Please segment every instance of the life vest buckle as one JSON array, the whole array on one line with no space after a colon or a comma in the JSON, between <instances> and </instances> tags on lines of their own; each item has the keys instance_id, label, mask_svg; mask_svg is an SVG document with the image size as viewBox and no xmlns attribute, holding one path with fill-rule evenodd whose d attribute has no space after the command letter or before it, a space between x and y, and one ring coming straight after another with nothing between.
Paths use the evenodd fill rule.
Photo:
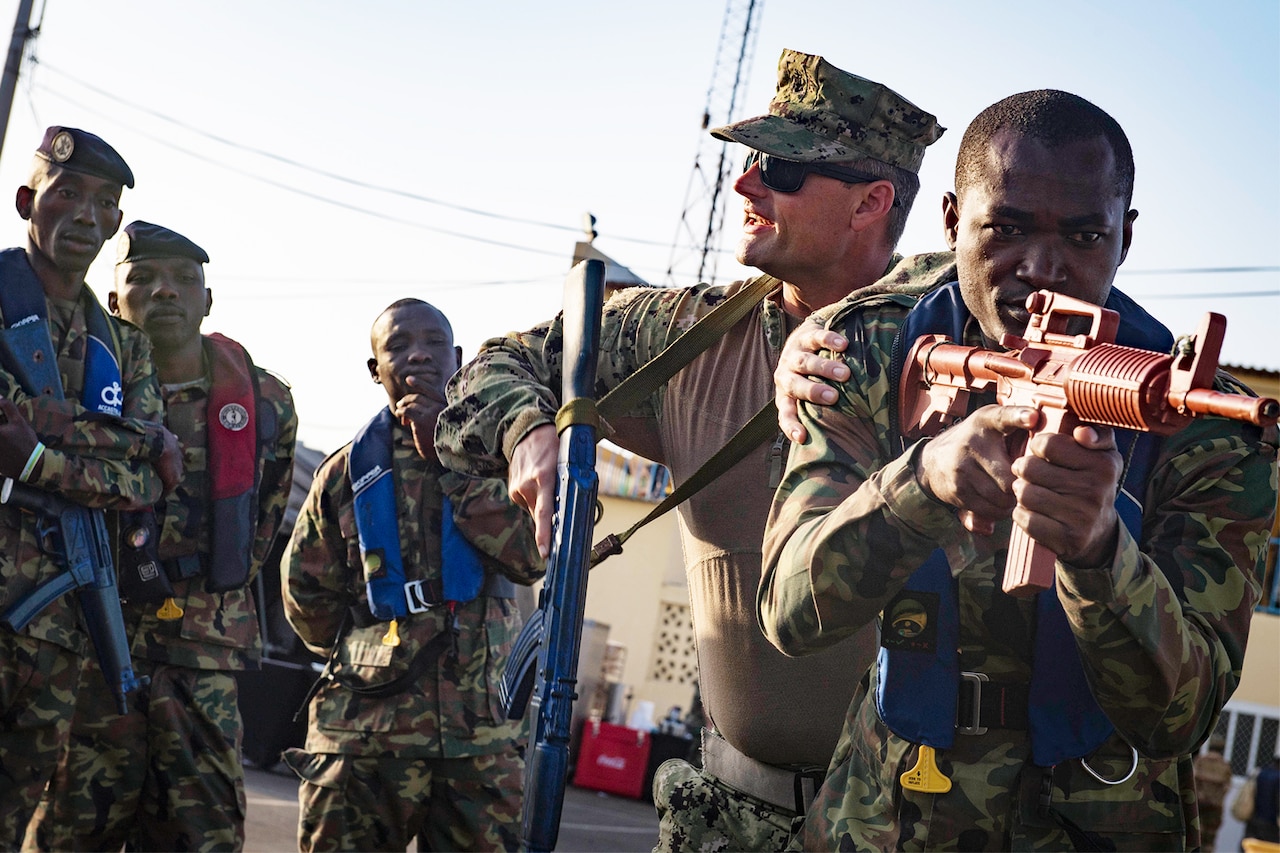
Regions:
<instances>
[{"instance_id":1,"label":"life vest buckle","mask_svg":"<svg viewBox=\"0 0 1280 853\"><path fill-rule=\"evenodd\" d=\"M404 586L406 601L409 612L414 613L421 613L429 610L441 602L430 602L428 591L423 585L423 580L407 581Z\"/></svg>"}]
</instances>

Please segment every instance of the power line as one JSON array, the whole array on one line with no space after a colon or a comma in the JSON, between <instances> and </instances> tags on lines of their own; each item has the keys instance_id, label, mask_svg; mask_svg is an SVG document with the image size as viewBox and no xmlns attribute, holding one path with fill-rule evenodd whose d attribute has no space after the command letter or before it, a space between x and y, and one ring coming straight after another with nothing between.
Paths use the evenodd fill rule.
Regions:
<instances>
[{"instance_id":1,"label":"power line","mask_svg":"<svg viewBox=\"0 0 1280 853\"><path fill-rule=\"evenodd\" d=\"M1255 298L1276 297L1280 296L1280 290L1269 290L1265 291L1208 292L1179 294L1159 293L1145 293L1140 295L1143 300L1178 299L1218 299L1241 298Z\"/></svg>"},{"instance_id":2,"label":"power line","mask_svg":"<svg viewBox=\"0 0 1280 853\"><path fill-rule=\"evenodd\" d=\"M1272 272L1280 272L1280 266L1243 266L1239 267L1172 268L1168 269L1144 269L1138 270L1121 268L1117 271L1118 275L1170 275L1193 274L1226 274Z\"/></svg>"},{"instance_id":3,"label":"power line","mask_svg":"<svg viewBox=\"0 0 1280 853\"><path fill-rule=\"evenodd\" d=\"M371 183L309 165L264 149L253 147L212 133L145 106L132 102L82 80L54 66L41 62L40 66L82 87L110 100L231 148L247 152L337 181L361 188L398 196L479 216L517 223L579 233L581 229L569 226L516 217L473 208L399 189Z\"/></svg>"},{"instance_id":4,"label":"power line","mask_svg":"<svg viewBox=\"0 0 1280 853\"><path fill-rule=\"evenodd\" d=\"M148 107L132 102L82 80L54 66L41 62L32 56L32 62L100 96L228 147L260 156L323 177L363 189L388 194L477 216L519 224L581 234L581 228L508 215L467 206L392 187L371 183L307 164L263 149L247 145L215 134ZM616 239L637 244L666 247L664 242L628 237L616 237ZM41 86L46 90L73 103L77 103L47 86Z\"/></svg>"},{"instance_id":5,"label":"power line","mask_svg":"<svg viewBox=\"0 0 1280 853\"><path fill-rule=\"evenodd\" d=\"M449 230L402 218L366 208L306 190L235 167L132 127L132 131L156 143L193 158L282 190L317 201L386 221L451 237L524 252L562 258L566 253L535 248ZM95 115L111 120L111 116L41 84L41 89Z\"/></svg>"}]
</instances>

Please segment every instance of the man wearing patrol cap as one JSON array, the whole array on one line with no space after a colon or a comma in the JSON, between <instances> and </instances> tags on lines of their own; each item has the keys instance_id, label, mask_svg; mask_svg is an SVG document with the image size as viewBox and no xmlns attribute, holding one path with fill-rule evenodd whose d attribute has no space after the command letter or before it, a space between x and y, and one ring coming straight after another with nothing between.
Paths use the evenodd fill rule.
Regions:
<instances>
[{"instance_id":1,"label":"man wearing patrol cap","mask_svg":"<svg viewBox=\"0 0 1280 853\"><path fill-rule=\"evenodd\" d=\"M262 647L252 581L267 556L280 525L291 485L296 418L288 385L253 363L241 345L219 334L200 334L213 299L204 277L205 251L185 236L161 226L135 220L119 238L114 290L108 295L111 312L145 331L151 340L165 406L165 421L183 443L185 463L182 483L153 511L129 514L119 561L120 587L136 670L151 679L131 700L129 713L118 715L99 678L87 674L77 700L71 740L32 823L28 841L41 849L238 849L244 846L245 799L240 751L241 723L233 671L256 665Z\"/></svg>"},{"instance_id":2,"label":"man wearing patrol cap","mask_svg":"<svg viewBox=\"0 0 1280 853\"><path fill-rule=\"evenodd\" d=\"M762 298L747 315L627 418L613 421L611 440L668 466L677 481L684 481L772 398L772 376L786 332L812 311L875 282L898 263L893 251L919 185L917 173L926 147L942 135L935 119L881 84L844 72L817 56L786 50L779 63L777 92L766 115L711 131L719 138L741 142L751 150L734 188L744 199L743 235L736 257L766 275L728 285L629 290L605 305L598 372L600 394L618 385L710 309L737 293L760 286ZM876 645L873 628L815 658L789 659L767 644L756 623L754 601L760 576L762 532L787 445L781 437L757 449L679 508L701 687L708 723L703 740L703 770L679 760L665 763L655 776L654 797L660 816L659 849L781 849L831 758L855 681L853 673L871 661ZM511 492L535 517L544 554L549 546L558 442L553 424L559 401L562 329L558 318L527 333L495 339L449 383L450 402L437 427L437 446L446 465L480 476L507 469Z\"/></svg>"},{"instance_id":3,"label":"man wearing patrol cap","mask_svg":"<svg viewBox=\"0 0 1280 853\"><path fill-rule=\"evenodd\" d=\"M76 128L50 127L35 153L27 182L16 191L16 211L29 223L27 246L0 252L0 448L0 474L91 508L128 509L154 502L181 477L176 439L160 425L162 408L148 342L139 331L109 318L83 280L104 242L119 228L121 214L118 205L123 186L133 187L134 177L122 157L99 137ZM87 642L72 596L61 596L18 631L0 630L0 749L0 849L15 849L66 741ZM64 572L38 536L35 517L7 505L0 509L0 612L7 612L37 587Z\"/></svg>"}]
</instances>

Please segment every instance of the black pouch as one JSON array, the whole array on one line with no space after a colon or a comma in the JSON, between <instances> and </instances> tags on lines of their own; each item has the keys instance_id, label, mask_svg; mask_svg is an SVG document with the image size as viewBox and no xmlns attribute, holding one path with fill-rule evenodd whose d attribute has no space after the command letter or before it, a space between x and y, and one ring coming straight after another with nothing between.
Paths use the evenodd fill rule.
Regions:
<instances>
[{"instance_id":1,"label":"black pouch","mask_svg":"<svg viewBox=\"0 0 1280 853\"><path fill-rule=\"evenodd\" d=\"M174 596L173 588L158 556L159 523L155 511L151 509L119 512L118 583L120 599L127 601L158 603Z\"/></svg>"},{"instance_id":2,"label":"black pouch","mask_svg":"<svg viewBox=\"0 0 1280 853\"><path fill-rule=\"evenodd\" d=\"M207 593L224 592L241 588L247 583L251 564L251 554L254 531L252 525L252 511L255 492L247 492L232 499L212 501L211 530L218 532L211 543L205 585Z\"/></svg>"}]
</instances>

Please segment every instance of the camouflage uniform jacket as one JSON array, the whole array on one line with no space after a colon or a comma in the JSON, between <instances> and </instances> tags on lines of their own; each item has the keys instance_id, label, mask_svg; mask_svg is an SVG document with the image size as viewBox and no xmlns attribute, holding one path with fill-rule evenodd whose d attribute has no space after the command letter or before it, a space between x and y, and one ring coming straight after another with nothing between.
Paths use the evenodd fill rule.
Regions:
<instances>
[{"instance_id":1,"label":"camouflage uniform jacket","mask_svg":"<svg viewBox=\"0 0 1280 853\"><path fill-rule=\"evenodd\" d=\"M297 420L289 387L271 373L257 367L258 405L274 408L277 427L274 443L259 445L257 511L249 579L244 587L224 592L207 592L203 575L174 583L175 600L185 613L177 620L159 620L155 603L125 603L124 614L132 639L132 653L139 658L199 669L240 669L254 665L261 652L261 638L253 580L269 553L281 524L290 493ZM180 486L156 509L161 518L159 558L167 560L198 553L207 556L210 548L209 478L207 472L207 406L212 380L207 367L203 378L189 383L162 386L166 410L166 424L182 441L184 473Z\"/></svg>"},{"instance_id":2,"label":"camouflage uniform jacket","mask_svg":"<svg viewBox=\"0 0 1280 853\"><path fill-rule=\"evenodd\" d=\"M758 629L752 604L759 581L761 535L787 447L780 433L777 440L755 451L678 508L698 658L701 695L708 721L737 750L763 763L793 768L827 765L855 683L849 676L851 657L860 671L875 650L872 635L806 660L786 657L768 644ZM612 420L610 440L668 467L678 483L688 478L773 396L772 377L787 330L785 315L773 296L764 301L626 418ZM477 358L455 375L448 389L450 403L437 423L437 446L446 465L475 474L503 471L513 448L532 427L551 423L560 404L562 331L560 318L521 334L488 340ZM697 320L750 282L738 282L725 286L700 285L676 289L634 288L616 295L604 306L596 396L601 396L658 354ZM806 714L795 715L794 696L806 695Z\"/></svg>"},{"instance_id":3,"label":"camouflage uniform jacket","mask_svg":"<svg viewBox=\"0 0 1280 853\"><path fill-rule=\"evenodd\" d=\"M83 380L87 334L85 303L96 298L86 285L77 301L48 300L50 332L58 360L65 400L27 396L10 374L0 369L0 392L16 403L46 447L39 472L29 484L93 508L121 509L155 502L161 497L162 483L153 466L163 449L163 438L158 426L162 417L162 405L148 338L136 327L109 317L107 321L118 326L120 344L119 359L123 389L122 417L116 418L86 411L78 402ZM44 553L35 535L35 518L14 508L0 506L0 610L7 608L38 585L63 571ZM26 628L25 634L83 654L88 641L80 626L74 595L64 595L43 610Z\"/></svg>"},{"instance_id":4,"label":"camouflage uniform jacket","mask_svg":"<svg viewBox=\"0 0 1280 853\"><path fill-rule=\"evenodd\" d=\"M1031 765L1026 732L995 728L975 737L957 733L954 749L939 751L939 767L954 783L949 793L932 795L902 790L897 777L914 766L917 748L887 730L877 712L875 666L859 686L825 784L798 840L808 849L857 848L1070 849L1071 841L1037 805L1043 784L1051 794L1053 812L1126 848L1179 849L1199 843L1189 752L1206 738L1239 680L1251 613L1260 591L1256 574L1276 502L1276 432L1206 417L1164 440L1145 495L1141 542L1123 530L1111 566L1057 569L1058 594L1073 630L1093 694L1117 731L1088 761L1104 778L1124 778L1136 749L1136 773L1116 786L1101 785L1074 760L1047 771ZM968 534L950 508L923 492L912 471L919 444L902 453L889 433L888 370L892 341L913 300L888 297L837 310L827 324L847 336L850 379L839 385L837 405L801 407L810 440L794 447L765 535L766 567L758 602L762 627L773 642L793 655L820 649L876 620L878 613L936 546L945 550L958 582L960 668L1007 682L1029 681L1034 602L1003 595L1000 578L1011 521L1003 520L989 538ZM1181 573L1182 592L1175 591L1164 572Z\"/></svg>"},{"instance_id":5,"label":"camouflage uniform jacket","mask_svg":"<svg viewBox=\"0 0 1280 853\"><path fill-rule=\"evenodd\" d=\"M482 595L457 607L457 653L446 650L430 660L424 673L406 689L386 698L363 697L336 682L347 680L363 686L383 684L405 673L420 648L447 629L448 610L440 605L398 621L399 646L383 645L389 623L379 622L343 631L352 607L363 617L370 618L347 465L350 443L321 463L295 526L281 572L286 617L309 649L329 656L336 640L336 681L327 682L311 702L306 750L311 753L338 753L369 757L430 758L470 757L507 751L524 730L522 723L506 721L499 704L497 687L522 621L514 601ZM442 496L449 496L459 530L480 552L486 573L495 572L528 586L545 573L529 517L509 500L502 480L467 478L419 456L407 428L394 426L393 470L398 498L400 542L407 581L440 582Z\"/></svg>"}]
</instances>

